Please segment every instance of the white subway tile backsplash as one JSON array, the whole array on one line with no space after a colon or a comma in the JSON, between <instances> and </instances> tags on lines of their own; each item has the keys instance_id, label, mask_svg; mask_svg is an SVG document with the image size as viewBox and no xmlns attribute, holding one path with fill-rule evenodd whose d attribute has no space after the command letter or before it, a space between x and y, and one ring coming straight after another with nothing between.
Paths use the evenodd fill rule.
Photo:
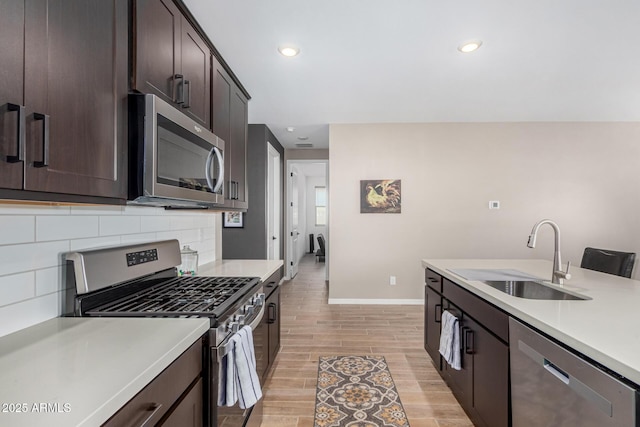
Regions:
<instances>
[{"instance_id":1,"label":"white subway tile backsplash","mask_svg":"<svg viewBox=\"0 0 640 427\"><path fill-rule=\"evenodd\" d=\"M171 230L180 230L191 229L196 227L195 221L193 216L170 216L171 226Z\"/></svg>"},{"instance_id":2,"label":"white subway tile backsplash","mask_svg":"<svg viewBox=\"0 0 640 427\"><path fill-rule=\"evenodd\" d=\"M61 264L61 254L65 252L69 251L69 241L57 241L53 242L46 242L4 246L0 246L0 259L2 262L0 265L0 275L5 275L18 273L56 266Z\"/></svg>"},{"instance_id":3,"label":"white subway tile backsplash","mask_svg":"<svg viewBox=\"0 0 640 427\"><path fill-rule=\"evenodd\" d=\"M70 250L75 251L85 249L102 247L107 246L113 246L121 244L121 237L116 235L113 236L99 237L84 239L75 239L70 241Z\"/></svg>"},{"instance_id":4,"label":"white subway tile backsplash","mask_svg":"<svg viewBox=\"0 0 640 427\"><path fill-rule=\"evenodd\" d=\"M171 221L169 217L163 216L148 216L141 218L141 232L151 232L166 231L171 229Z\"/></svg>"},{"instance_id":5,"label":"white subway tile backsplash","mask_svg":"<svg viewBox=\"0 0 640 427\"><path fill-rule=\"evenodd\" d=\"M136 216L100 216L100 236L115 235L120 235L138 233L141 231L141 218Z\"/></svg>"},{"instance_id":6,"label":"white subway tile backsplash","mask_svg":"<svg viewBox=\"0 0 640 427\"><path fill-rule=\"evenodd\" d=\"M140 243L158 240L156 233L141 233L135 234L125 235L121 237L122 244Z\"/></svg>"},{"instance_id":7,"label":"white subway tile backsplash","mask_svg":"<svg viewBox=\"0 0 640 427\"><path fill-rule=\"evenodd\" d=\"M4 306L35 297L35 276L34 272L27 272L14 275L0 277L0 306Z\"/></svg>"},{"instance_id":8,"label":"white subway tile backsplash","mask_svg":"<svg viewBox=\"0 0 640 427\"><path fill-rule=\"evenodd\" d=\"M58 267L52 267L35 271L35 284L36 296L40 296L56 292L62 291L67 287L64 280L65 276L63 274L63 266Z\"/></svg>"},{"instance_id":9,"label":"white subway tile backsplash","mask_svg":"<svg viewBox=\"0 0 640 427\"><path fill-rule=\"evenodd\" d=\"M87 206L81 205L76 206L70 206L71 212L70 210L71 215L91 215L95 216L110 215L122 215L123 211L123 206L111 206L107 205L95 206L91 205Z\"/></svg>"},{"instance_id":10,"label":"white subway tile backsplash","mask_svg":"<svg viewBox=\"0 0 640 427\"><path fill-rule=\"evenodd\" d=\"M99 216L82 216L68 215L66 216L42 216L36 217L36 241L45 241L97 237L99 234Z\"/></svg>"},{"instance_id":11,"label":"white subway tile backsplash","mask_svg":"<svg viewBox=\"0 0 640 427\"><path fill-rule=\"evenodd\" d=\"M33 242L35 241L35 216L25 215L26 216L14 215L0 215L0 244L4 245L11 244Z\"/></svg>"},{"instance_id":12,"label":"white subway tile backsplash","mask_svg":"<svg viewBox=\"0 0 640 427\"><path fill-rule=\"evenodd\" d=\"M57 317L61 314L62 300L61 302L62 295L59 293L55 293L30 299L14 304L6 306L0 308L0 336L2 336L53 318Z\"/></svg>"}]
</instances>

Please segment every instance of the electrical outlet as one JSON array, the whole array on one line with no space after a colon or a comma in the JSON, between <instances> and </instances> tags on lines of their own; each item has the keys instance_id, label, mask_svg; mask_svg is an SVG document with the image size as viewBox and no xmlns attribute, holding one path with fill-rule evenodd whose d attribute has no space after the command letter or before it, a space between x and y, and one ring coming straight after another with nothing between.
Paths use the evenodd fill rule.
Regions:
<instances>
[{"instance_id":1,"label":"electrical outlet","mask_svg":"<svg viewBox=\"0 0 640 427\"><path fill-rule=\"evenodd\" d=\"M498 201L489 201L489 209L500 209L500 202Z\"/></svg>"},{"instance_id":2,"label":"electrical outlet","mask_svg":"<svg viewBox=\"0 0 640 427\"><path fill-rule=\"evenodd\" d=\"M393 286L396 285L396 276L390 276L389 280L389 284Z\"/></svg>"}]
</instances>

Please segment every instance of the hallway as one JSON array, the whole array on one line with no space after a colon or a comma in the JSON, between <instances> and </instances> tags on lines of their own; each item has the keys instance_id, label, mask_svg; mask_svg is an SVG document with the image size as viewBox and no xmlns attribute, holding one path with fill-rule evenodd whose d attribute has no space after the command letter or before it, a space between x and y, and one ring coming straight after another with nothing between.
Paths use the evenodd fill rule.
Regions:
<instances>
[{"instance_id":1,"label":"hallway","mask_svg":"<svg viewBox=\"0 0 640 427\"><path fill-rule=\"evenodd\" d=\"M325 281L325 263L316 263L314 255L306 255L299 265L299 272L293 280L283 283L281 290L282 306L282 346L271 375L264 385L264 414L263 427L312 427L315 404L315 392L319 355L361 355L372 354L385 356L410 423L411 427L466 427L472 425L448 388L430 363L423 347L423 306L377 305L327 305L328 291Z\"/></svg>"}]
</instances>

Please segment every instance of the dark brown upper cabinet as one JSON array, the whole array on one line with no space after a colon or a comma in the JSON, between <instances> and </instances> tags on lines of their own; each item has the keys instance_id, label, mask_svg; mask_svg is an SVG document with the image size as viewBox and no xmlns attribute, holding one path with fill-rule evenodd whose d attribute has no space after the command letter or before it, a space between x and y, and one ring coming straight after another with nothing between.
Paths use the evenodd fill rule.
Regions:
<instances>
[{"instance_id":1,"label":"dark brown upper cabinet","mask_svg":"<svg viewBox=\"0 0 640 427\"><path fill-rule=\"evenodd\" d=\"M132 89L144 93L154 94L173 104L193 119L211 129L211 87L212 57L210 48L172 0L135 0L134 51Z\"/></svg>"},{"instance_id":2,"label":"dark brown upper cabinet","mask_svg":"<svg viewBox=\"0 0 640 427\"><path fill-rule=\"evenodd\" d=\"M224 207L233 209L244 210L248 209L248 197L246 173L246 160L248 128L248 102L247 98L220 63L214 59L213 64L213 96L212 100L213 132L225 141L225 200Z\"/></svg>"},{"instance_id":3,"label":"dark brown upper cabinet","mask_svg":"<svg viewBox=\"0 0 640 427\"><path fill-rule=\"evenodd\" d=\"M123 204L126 197L126 117L128 58L128 0L89 0L78 2L59 2L43 0L0 0L0 55L3 63L0 70L0 197L7 198L65 201L87 201Z\"/></svg>"}]
</instances>

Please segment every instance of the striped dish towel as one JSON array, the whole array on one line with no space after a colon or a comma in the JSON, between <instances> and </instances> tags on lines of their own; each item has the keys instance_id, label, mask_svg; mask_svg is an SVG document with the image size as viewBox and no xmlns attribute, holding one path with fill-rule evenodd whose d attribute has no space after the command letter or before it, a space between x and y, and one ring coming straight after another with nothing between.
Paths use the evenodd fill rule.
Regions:
<instances>
[{"instance_id":1,"label":"striped dish towel","mask_svg":"<svg viewBox=\"0 0 640 427\"><path fill-rule=\"evenodd\" d=\"M441 321L441 332L439 350L440 353L453 369L461 370L460 340L459 329L459 322L458 318L446 310L442 312Z\"/></svg>"}]
</instances>

